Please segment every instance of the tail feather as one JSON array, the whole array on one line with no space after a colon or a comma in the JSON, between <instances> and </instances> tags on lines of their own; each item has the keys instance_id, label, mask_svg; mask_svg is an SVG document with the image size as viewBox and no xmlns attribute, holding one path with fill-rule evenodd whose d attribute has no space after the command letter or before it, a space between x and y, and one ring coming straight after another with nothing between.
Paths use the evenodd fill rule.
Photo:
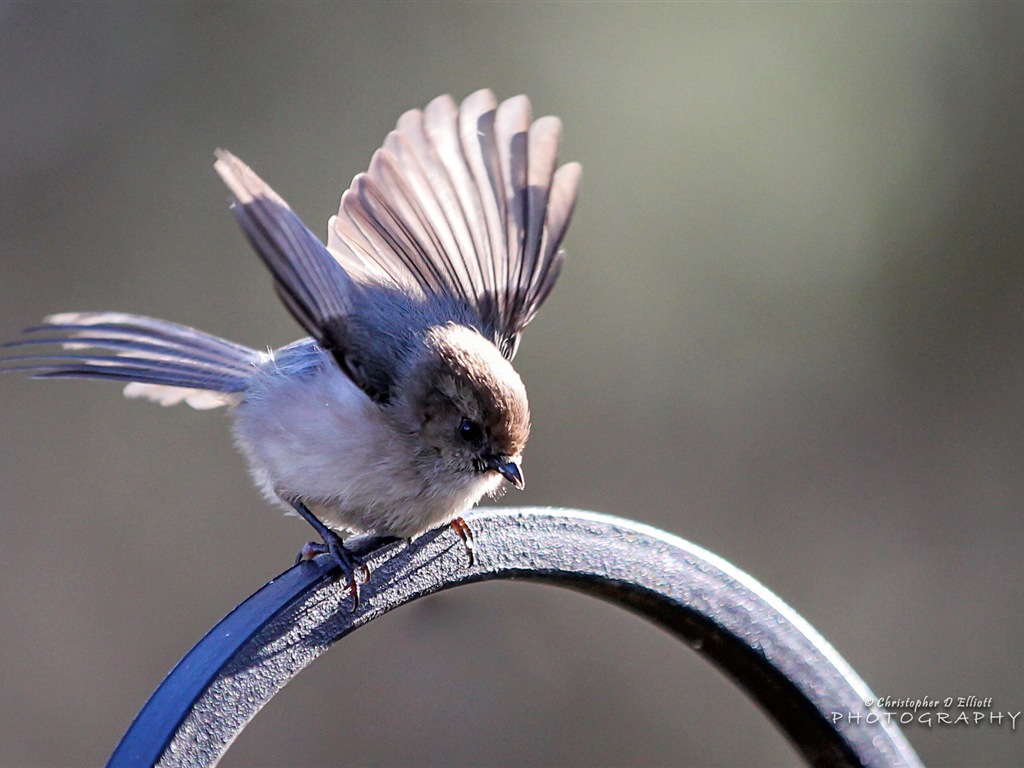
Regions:
<instances>
[{"instance_id":1,"label":"tail feather","mask_svg":"<svg viewBox=\"0 0 1024 768\"><path fill-rule=\"evenodd\" d=\"M184 401L196 408L207 408L232 402L262 359L257 351L188 327L142 316L119 313L62 313L47 317L43 324L25 330L26 337L2 345L8 348L25 347L28 353L0 358L0 371L27 371L37 378L92 378L126 382L125 396L144 397L166 405ZM48 351L45 346L60 346L59 351Z\"/></svg>"},{"instance_id":2,"label":"tail feather","mask_svg":"<svg viewBox=\"0 0 1024 768\"><path fill-rule=\"evenodd\" d=\"M99 348L111 351L120 351L118 359L127 360L133 352L138 359L155 360L175 360L180 358L180 347L158 342L142 340L138 337L112 333L104 335L94 335L83 333L77 333L72 337L65 335L52 335L21 339L5 343L1 346L12 348L49 345L59 345L66 350L85 350L91 348ZM200 348L195 348L191 350L192 360L226 367L236 371L231 362L224 361L212 352L207 352ZM47 329L47 325L25 330L24 333L28 334ZM22 356L28 358L36 358L37 354ZM236 370L245 370L242 366ZM18 359L16 356L7 359Z\"/></svg>"},{"instance_id":3,"label":"tail feather","mask_svg":"<svg viewBox=\"0 0 1024 768\"><path fill-rule=\"evenodd\" d=\"M190 327L144 316L113 312L56 313L43 319L45 324L28 329L26 333L42 330L60 330L73 334L78 338L90 335L90 332L106 332L109 336L164 344L194 353L203 350L213 353L213 358L223 362L241 361L244 367L249 365L252 359L259 357L258 353L249 348Z\"/></svg>"}]
</instances>

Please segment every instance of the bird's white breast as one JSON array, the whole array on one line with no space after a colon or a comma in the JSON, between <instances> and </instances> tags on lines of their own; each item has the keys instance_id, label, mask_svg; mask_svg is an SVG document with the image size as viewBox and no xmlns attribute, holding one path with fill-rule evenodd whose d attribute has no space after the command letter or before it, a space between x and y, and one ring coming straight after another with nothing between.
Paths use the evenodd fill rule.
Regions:
<instances>
[{"instance_id":1,"label":"bird's white breast","mask_svg":"<svg viewBox=\"0 0 1024 768\"><path fill-rule=\"evenodd\" d=\"M448 473L431 466L416 452L416 435L408 429L400 429L392 416L367 397L323 352L320 363L299 374L277 371L272 362L253 377L251 386L235 409L234 436L249 462L255 481L271 500L300 499L327 524L335 528L406 537L414 536L460 515L500 484L500 477L494 473Z\"/></svg>"}]
</instances>

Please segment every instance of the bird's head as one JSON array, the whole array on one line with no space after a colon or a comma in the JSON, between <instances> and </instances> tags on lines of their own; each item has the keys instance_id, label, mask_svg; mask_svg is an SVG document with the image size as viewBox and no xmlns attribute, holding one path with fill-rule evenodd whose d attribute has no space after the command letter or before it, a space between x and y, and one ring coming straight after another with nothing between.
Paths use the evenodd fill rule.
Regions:
<instances>
[{"instance_id":1,"label":"bird's head","mask_svg":"<svg viewBox=\"0 0 1024 768\"><path fill-rule=\"evenodd\" d=\"M526 391L518 374L493 344L476 331L462 325L447 324L434 327L427 333L424 351L414 366L405 390L407 414L414 423L424 452L436 459L448 470L485 477L495 472L518 489L524 484L520 463L523 449L529 435L530 423Z\"/></svg>"}]
</instances>

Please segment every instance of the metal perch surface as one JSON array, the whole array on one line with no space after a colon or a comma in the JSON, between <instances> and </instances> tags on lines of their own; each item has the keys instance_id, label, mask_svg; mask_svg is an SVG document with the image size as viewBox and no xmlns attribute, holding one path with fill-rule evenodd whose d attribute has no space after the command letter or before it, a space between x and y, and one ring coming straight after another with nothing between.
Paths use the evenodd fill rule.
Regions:
<instances>
[{"instance_id":1,"label":"metal perch surface","mask_svg":"<svg viewBox=\"0 0 1024 768\"><path fill-rule=\"evenodd\" d=\"M513 508L476 510L465 517L473 536L474 563L470 566L464 541L449 527L432 531L412 542L359 538L349 543L372 571L354 612L346 585L336 580L335 561L325 555L291 568L236 608L186 655L143 707L109 761L108 766L213 766L253 716L289 681L333 643L373 619L416 598L466 583L496 579L533 579L587 593L642 615L674 634L723 671L758 702L812 766L921 766L914 750L882 710L864 704L875 699L863 681L809 624L756 580L711 553L663 531L625 519L574 510Z\"/></svg>"}]
</instances>

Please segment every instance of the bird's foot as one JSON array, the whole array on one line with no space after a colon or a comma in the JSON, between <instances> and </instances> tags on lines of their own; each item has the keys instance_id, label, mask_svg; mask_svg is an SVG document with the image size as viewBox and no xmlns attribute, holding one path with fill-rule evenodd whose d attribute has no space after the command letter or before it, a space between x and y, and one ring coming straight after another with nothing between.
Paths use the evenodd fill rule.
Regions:
<instances>
[{"instance_id":1,"label":"bird's foot","mask_svg":"<svg viewBox=\"0 0 1024 768\"><path fill-rule=\"evenodd\" d=\"M461 517L456 517L451 521L450 526L460 538L464 546L468 561L469 568L475 566L475 547L473 533L468 523Z\"/></svg>"},{"instance_id":2,"label":"bird's foot","mask_svg":"<svg viewBox=\"0 0 1024 768\"><path fill-rule=\"evenodd\" d=\"M303 546L296 558L296 564L303 561L310 560L322 554L329 553L341 569L347 588L352 599L352 612L356 611L359 605L359 584L364 584L368 582L370 577L370 568L364 563L359 562L356 558L344 545L343 541L335 532L327 530L323 537L323 542L310 541ZM361 579L357 578L357 574L361 574Z\"/></svg>"},{"instance_id":3,"label":"bird's foot","mask_svg":"<svg viewBox=\"0 0 1024 768\"><path fill-rule=\"evenodd\" d=\"M344 545L339 535L329 528L311 512L301 500L288 498L288 502L297 513L307 521L322 538L322 542L308 542L300 551L295 563L313 558L320 554L330 553L340 568L353 602L351 611L355 613L359 604L359 582L356 577L357 572L361 571L363 575L362 583L368 583L370 576L370 569L358 560Z\"/></svg>"}]
</instances>

